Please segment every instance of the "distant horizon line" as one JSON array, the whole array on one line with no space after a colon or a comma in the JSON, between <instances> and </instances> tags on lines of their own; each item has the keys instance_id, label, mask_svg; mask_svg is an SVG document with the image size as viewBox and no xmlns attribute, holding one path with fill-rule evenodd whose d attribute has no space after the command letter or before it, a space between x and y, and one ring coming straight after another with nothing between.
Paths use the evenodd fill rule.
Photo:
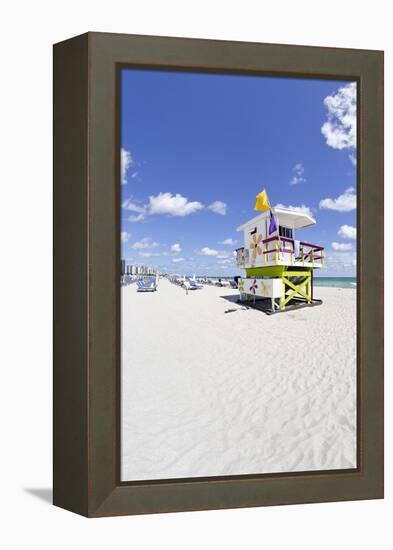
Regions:
<instances>
[{"instance_id":1,"label":"distant horizon line","mask_svg":"<svg viewBox=\"0 0 393 550\"><path fill-rule=\"evenodd\" d=\"M157 271L161 274L172 275L183 276L187 277L195 275L197 277L212 278L227 278L242 277L239 275L226 275L222 274L206 275L208 274L199 275L195 273L177 273L165 271L160 271L159 269L151 268ZM314 279L357 279L356 276L314 276ZM124 274L127 275L133 275L137 276L141 274Z\"/></svg>"}]
</instances>

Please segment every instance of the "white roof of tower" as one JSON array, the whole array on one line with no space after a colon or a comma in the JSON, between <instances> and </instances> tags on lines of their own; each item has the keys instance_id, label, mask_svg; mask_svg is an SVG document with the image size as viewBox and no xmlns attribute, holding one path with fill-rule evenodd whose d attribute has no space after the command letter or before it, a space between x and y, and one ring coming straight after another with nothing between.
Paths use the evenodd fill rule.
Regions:
<instances>
[{"instance_id":1,"label":"white roof of tower","mask_svg":"<svg viewBox=\"0 0 393 550\"><path fill-rule=\"evenodd\" d=\"M293 210L281 207L273 207L272 210L277 219L279 224L284 225L288 225L297 229L305 227L312 225L316 223L315 219L308 214L304 212L296 210ZM253 224L269 216L269 211L264 211L258 215L243 224L237 228L237 231L244 231L248 227Z\"/></svg>"}]
</instances>

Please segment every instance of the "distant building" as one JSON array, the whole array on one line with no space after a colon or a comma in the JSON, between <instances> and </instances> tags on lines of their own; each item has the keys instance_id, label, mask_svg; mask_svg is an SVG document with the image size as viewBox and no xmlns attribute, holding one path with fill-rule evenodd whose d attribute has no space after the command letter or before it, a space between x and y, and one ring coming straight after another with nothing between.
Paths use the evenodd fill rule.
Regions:
<instances>
[{"instance_id":1,"label":"distant building","mask_svg":"<svg viewBox=\"0 0 393 550\"><path fill-rule=\"evenodd\" d=\"M126 260L121 260L121 274L124 275L154 275L156 274L156 270L151 267L147 266L140 265L126 264Z\"/></svg>"}]
</instances>

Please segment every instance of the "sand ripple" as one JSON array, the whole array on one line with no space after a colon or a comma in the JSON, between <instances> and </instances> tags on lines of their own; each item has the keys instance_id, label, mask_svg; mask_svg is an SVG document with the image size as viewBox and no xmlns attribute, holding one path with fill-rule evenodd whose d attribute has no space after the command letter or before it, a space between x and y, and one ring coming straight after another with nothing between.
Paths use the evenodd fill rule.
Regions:
<instances>
[{"instance_id":1,"label":"sand ripple","mask_svg":"<svg viewBox=\"0 0 393 550\"><path fill-rule=\"evenodd\" d=\"M139 295L133 286L122 289L123 328L122 333L122 480L129 480L301 471L310 470L356 467L356 333L355 312L356 290L317 288L315 293L324 300L323 306L268 317L259 312L245 309L225 299L236 294L233 290L208 287L188 294L163 280L157 293Z\"/></svg>"}]
</instances>

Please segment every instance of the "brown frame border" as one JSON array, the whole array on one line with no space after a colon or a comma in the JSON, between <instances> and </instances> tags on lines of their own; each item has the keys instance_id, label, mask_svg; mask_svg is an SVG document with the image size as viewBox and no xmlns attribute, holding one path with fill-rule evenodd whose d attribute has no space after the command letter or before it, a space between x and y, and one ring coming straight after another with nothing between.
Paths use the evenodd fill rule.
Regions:
<instances>
[{"instance_id":1,"label":"brown frame border","mask_svg":"<svg viewBox=\"0 0 393 550\"><path fill-rule=\"evenodd\" d=\"M54 417L54 504L89 517L329 501L383 498L383 52L375 51L309 47L98 33L87 33L54 46ZM358 297L358 467L354 470L200 478L124 483L119 482L119 270L119 185L107 183L119 181L117 109L117 74L121 66L127 66L199 71L356 80L359 88L358 133L358 277L360 289L374 288L373 293L360 290ZM368 251L375 260L372 264L364 261Z\"/></svg>"}]
</instances>

